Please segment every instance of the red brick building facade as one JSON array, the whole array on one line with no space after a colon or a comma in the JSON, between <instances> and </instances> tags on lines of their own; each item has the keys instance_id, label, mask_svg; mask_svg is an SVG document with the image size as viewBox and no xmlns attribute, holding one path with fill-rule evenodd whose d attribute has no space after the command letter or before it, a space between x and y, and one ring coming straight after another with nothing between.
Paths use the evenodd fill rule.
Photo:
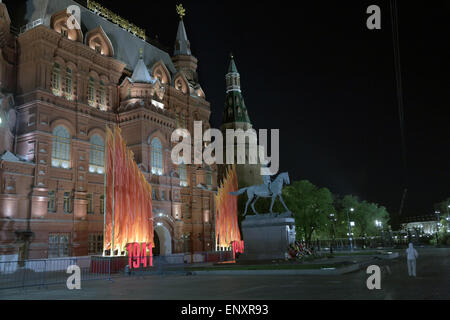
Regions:
<instances>
[{"instance_id":1,"label":"red brick building facade","mask_svg":"<svg viewBox=\"0 0 450 320\"><path fill-rule=\"evenodd\" d=\"M77 3L69 0L32 1L25 18L28 24L16 33L10 32L11 22L6 5L0 4L0 255L27 259L98 254L102 253L104 176L103 171L105 126L119 124L129 148L134 152L136 161L152 186L155 223L155 233L160 242L159 252L165 255L209 251L214 249L214 191L217 185L216 170L205 165L175 166L169 157L173 146L170 140L173 131L180 127L193 131L193 121L203 121L205 129L209 128L210 108L197 77L197 59L192 55L183 22L180 23L173 56L81 6L81 29L69 29L67 25L68 16L66 8Z\"/></svg>"}]
</instances>

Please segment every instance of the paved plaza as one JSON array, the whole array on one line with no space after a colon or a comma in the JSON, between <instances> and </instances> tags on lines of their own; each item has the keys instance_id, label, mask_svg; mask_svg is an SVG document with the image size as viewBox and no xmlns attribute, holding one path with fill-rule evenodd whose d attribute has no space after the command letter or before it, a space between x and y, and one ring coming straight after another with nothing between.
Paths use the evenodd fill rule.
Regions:
<instances>
[{"instance_id":1,"label":"paved plaza","mask_svg":"<svg viewBox=\"0 0 450 320\"><path fill-rule=\"evenodd\" d=\"M323 276L258 276L254 275L224 276L187 276L183 275L167 276L123 277L114 279L114 281L88 281L82 282L82 289L70 291L63 285L50 286L46 288L34 288L7 290L0 290L0 299L70 299L81 300L106 299L195 300L286 300L311 299L450 299L450 249L419 249L420 256L417 265L417 278L410 278L407 274L407 267L404 255L394 260L380 260L379 264L382 270L381 290L368 290L366 284L368 276L364 270L343 275Z\"/></svg>"}]
</instances>

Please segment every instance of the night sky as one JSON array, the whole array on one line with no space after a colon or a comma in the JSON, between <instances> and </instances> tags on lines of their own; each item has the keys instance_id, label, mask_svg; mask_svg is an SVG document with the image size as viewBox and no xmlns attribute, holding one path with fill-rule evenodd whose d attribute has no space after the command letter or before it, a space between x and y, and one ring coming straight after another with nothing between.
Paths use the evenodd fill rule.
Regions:
<instances>
[{"instance_id":1,"label":"night sky","mask_svg":"<svg viewBox=\"0 0 450 320\"><path fill-rule=\"evenodd\" d=\"M399 118L394 70L394 61L389 1L273 1L269 2L239 1L183 1L183 5L188 10L184 20L193 53L199 60L200 82L212 107L211 124L220 128L225 95L225 75L229 61L229 53L233 52L241 77L242 89L250 117L255 128L280 129L280 172L289 171L292 180L306 179L339 195L353 194L365 200L382 204L393 214L398 213L404 187L408 188L403 216L427 215L434 212L433 204L450 196L450 182L449 162L450 156L449 33L450 1L398 1L399 20L408 170L403 170ZM149 37L158 39L172 54L178 22L175 6L179 1L97 1L146 30ZM382 11L382 30L371 31L366 28L367 7L373 4L380 6Z\"/></svg>"}]
</instances>

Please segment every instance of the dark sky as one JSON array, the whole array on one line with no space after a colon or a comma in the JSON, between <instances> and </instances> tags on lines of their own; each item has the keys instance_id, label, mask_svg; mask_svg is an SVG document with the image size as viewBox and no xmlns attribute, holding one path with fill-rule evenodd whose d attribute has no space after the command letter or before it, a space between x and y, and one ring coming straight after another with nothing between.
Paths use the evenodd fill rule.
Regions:
<instances>
[{"instance_id":1,"label":"dark sky","mask_svg":"<svg viewBox=\"0 0 450 320\"><path fill-rule=\"evenodd\" d=\"M250 117L255 128L280 129L280 151L281 171L289 171L292 180L306 179L337 194L354 194L365 200L385 205L390 213L398 213L404 187L408 187L404 215L425 215L433 212L433 204L450 196L450 182L449 161L450 157L449 32L450 1L398 1L399 21L408 171L403 170L401 151L400 127L396 94L389 1L269 1L185 1L181 3L188 11L184 20L193 53L199 60L200 81L212 106L212 126L220 127L225 95L225 75L228 65L230 52L234 53L241 78L243 92ZM153 39L157 34L160 41L172 51L178 23L175 6L179 1L97 1L146 30ZM382 11L382 30L371 31L366 28L367 7L373 4L380 6Z\"/></svg>"}]
</instances>

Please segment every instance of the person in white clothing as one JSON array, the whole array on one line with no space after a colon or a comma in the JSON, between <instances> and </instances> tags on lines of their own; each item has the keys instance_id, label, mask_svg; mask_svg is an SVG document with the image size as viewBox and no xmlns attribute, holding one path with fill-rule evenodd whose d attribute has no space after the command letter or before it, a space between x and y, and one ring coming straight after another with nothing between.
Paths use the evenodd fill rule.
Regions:
<instances>
[{"instance_id":1,"label":"person in white clothing","mask_svg":"<svg viewBox=\"0 0 450 320\"><path fill-rule=\"evenodd\" d=\"M418 253L416 249L414 248L412 243L409 243L409 247L406 250L407 259L408 271L409 276L412 276L416 277L416 260L418 257Z\"/></svg>"}]
</instances>

